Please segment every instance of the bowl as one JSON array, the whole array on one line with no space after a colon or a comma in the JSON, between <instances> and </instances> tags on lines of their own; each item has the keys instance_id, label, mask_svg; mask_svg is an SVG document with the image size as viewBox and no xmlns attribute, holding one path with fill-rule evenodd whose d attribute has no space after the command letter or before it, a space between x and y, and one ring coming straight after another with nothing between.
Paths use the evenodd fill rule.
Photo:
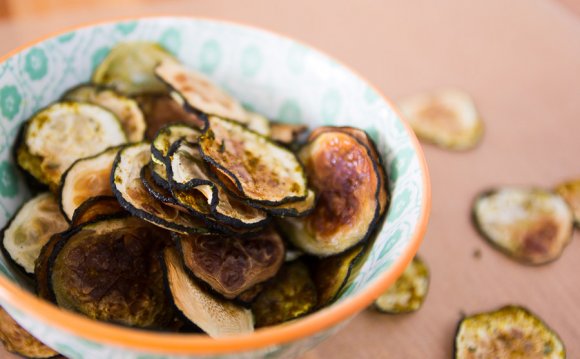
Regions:
<instances>
[{"instance_id":1,"label":"bowl","mask_svg":"<svg viewBox=\"0 0 580 359\"><path fill-rule=\"evenodd\" d=\"M0 224L5 225L19 207L30 195L21 174L15 166L11 149L22 122L39 109L56 100L68 88L89 80L93 70L117 42L135 40L158 41L187 65L203 72L241 100L243 104L272 118L289 123L306 123L312 127L323 125L351 125L364 129L375 141L389 176L389 186L392 197L386 219L379 225L373 246L359 272L334 304L310 315L282 325L261 329L249 335L217 339L195 334L160 333L123 327L91 320L38 299L30 290L25 280L9 266L4 257L0 258L0 304L26 329L46 344L70 358L133 358L137 359L218 357L223 358L291 358L299 355L334 333L356 314L367 306L396 280L416 253L426 229L430 206L430 187L426 164L418 141L392 105L367 82L343 65L314 49L282 36L263 30L219 21L187 17L170 16L126 19L78 27L19 48L0 59Z\"/></svg>"}]
</instances>

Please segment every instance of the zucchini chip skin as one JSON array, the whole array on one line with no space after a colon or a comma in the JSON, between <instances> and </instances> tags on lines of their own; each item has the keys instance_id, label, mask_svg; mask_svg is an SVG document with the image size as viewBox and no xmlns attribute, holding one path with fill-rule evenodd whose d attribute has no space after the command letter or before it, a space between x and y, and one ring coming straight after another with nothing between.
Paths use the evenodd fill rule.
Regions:
<instances>
[{"instance_id":1,"label":"zucchini chip skin","mask_svg":"<svg viewBox=\"0 0 580 359\"><path fill-rule=\"evenodd\" d=\"M558 335L539 318L527 309L519 306L506 306L495 311L467 316L461 320L458 326L454 345L455 359L502 358L525 359L529 358L548 359L566 358L566 353L564 345Z\"/></svg>"},{"instance_id":2,"label":"zucchini chip skin","mask_svg":"<svg viewBox=\"0 0 580 359\"><path fill-rule=\"evenodd\" d=\"M59 306L85 315L89 318L142 328L156 328L165 326L173 319L174 315L169 296L164 287L162 264L157 254L170 240L170 234L161 229L135 217L126 217L90 223L63 235L65 240L59 242L54 250L49 266L50 285Z\"/></svg>"},{"instance_id":3,"label":"zucchini chip skin","mask_svg":"<svg viewBox=\"0 0 580 359\"><path fill-rule=\"evenodd\" d=\"M285 148L235 122L216 117L210 115L208 128L199 141L201 151L204 159L217 168L235 184L238 191L250 201L268 205L275 205L302 200L307 196L307 182L303 167L294 154Z\"/></svg>"},{"instance_id":4,"label":"zucchini chip skin","mask_svg":"<svg viewBox=\"0 0 580 359\"><path fill-rule=\"evenodd\" d=\"M161 186L158 185L153 178L151 171L151 167L148 165L144 165L140 172L140 177L143 184L151 196L158 200L168 204L174 204L177 202L173 197L171 192Z\"/></svg>"},{"instance_id":5,"label":"zucchini chip skin","mask_svg":"<svg viewBox=\"0 0 580 359\"><path fill-rule=\"evenodd\" d=\"M190 107L202 113L228 118L246 124L248 121L248 115L239 102L214 84L206 76L187 68L183 65L172 61L163 61L154 69L157 76L175 91L184 101Z\"/></svg>"},{"instance_id":6,"label":"zucchini chip skin","mask_svg":"<svg viewBox=\"0 0 580 359\"><path fill-rule=\"evenodd\" d=\"M57 357L59 353L46 346L23 328L2 308L0 308L0 341L9 352L28 358L41 359L53 358Z\"/></svg>"},{"instance_id":7,"label":"zucchini chip skin","mask_svg":"<svg viewBox=\"0 0 580 359\"><path fill-rule=\"evenodd\" d=\"M266 283L265 287L258 295L253 302L251 307L256 323L257 328L279 324L306 315L315 309L318 301L316 288L308 268L302 261L297 260L283 265L278 274L272 281Z\"/></svg>"},{"instance_id":8,"label":"zucchini chip skin","mask_svg":"<svg viewBox=\"0 0 580 359\"><path fill-rule=\"evenodd\" d=\"M483 122L470 96L465 92L453 89L441 89L430 93L421 94L404 99L399 102L399 108L416 134L420 139L447 149L456 150L467 150L476 147L482 137L484 130Z\"/></svg>"},{"instance_id":9,"label":"zucchini chip skin","mask_svg":"<svg viewBox=\"0 0 580 359\"><path fill-rule=\"evenodd\" d=\"M401 314L414 312L420 309L427 295L429 286L429 269L423 260L416 256L409 265L401 276L386 292L376 299L374 306L379 312L390 314Z\"/></svg>"},{"instance_id":10,"label":"zucchini chip skin","mask_svg":"<svg viewBox=\"0 0 580 359\"><path fill-rule=\"evenodd\" d=\"M208 284L212 289L228 299L233 299L255 285L265 281L275 276L284 260L285 254L285 248L282 239L277 232L272 229L267 229L263 231L242 236L236 235L173 235L176 239L186 268L196 277Z\"/></svg>"},{"instance_id":11,"label":"zucchini chip skin","mask_svg":"<svg viewBox=\"0 0 580 359\"><path fill-rule=\"evenodd\" d=\"M137 102L133 99L122 95L109 88L102 87L89 84L82 84L66 92L62 97L63 101L85 102L100 106L112 112L119 120L121 124L129 142L138 142L143 140L147 126L144 115Z\"/></svg>"},{"instance_id":12,"label":"zucchini chip skin","mask_svg":"<svg viewBox=\"0 0 580 359\"><path fill-rule=\"evenodd\" d=\"M183 233L205 233L209 231L202 222L189 214L173 206L168 205L158 200L151 196L143 184L140 177L140 172L143 166L150 162L150 143L143 142L126 146L118 153L113 166L113 170L111 176L111 180L113 191L121 206L133 215L166 229Z\"/></svg>"},{"instance_id":13,"label":"zucchini chip skin","mask_svg":"<svg viewBox=\"0 0 580 359\"><path fill-rule=\"evenodd\" d=\"M74 213L71 220L71 227L75 227L90 222L106 219L106 218L128 216L129 214L119 203L115 196L97 196L88 199L77 208Z\"/></svg>"},{"instance_id":14,"label":"zucchini chip skin","mask_svg":"<svg viewBox=\"0 0 580 359\"><path fill-rule=\"evenodd\" d=\"M374 231L380 214L380 203L381 183L378 166L367 147L351 135L340 131L321 133L303 147L299 155L305 167L312 186L318 195L318 201L314 211L304 218L286 218L280 222L287 238L298 248L309 254L321 257L336 255L366 241Z\"/></svg>"},{"instance_id":15,"label":"zucchini chip skin","mask_svg":"<svg viewBox=\"0 0 580 359\"><path fill-rule=\"evenodd\" d=\"M159 44L153 42L139 41L120 43L113 48L102 62L98 66L93 73L92 78L92 82L96 84L112 88L124 95L130 96L142 94L147 94L168 93L167 87L155 76L154 69L160 61L177 62L177 60Z\"/></svg>"},{"instance_id":16,"label":"zucchini chip skin","mask_svg":"<svg viewBox=\"0 0 580 359\"><path fill-rule=\"evenodd\" d=\"M251 311L237 305L232 302L213 295L197 283L186 271L179 253L175 248L167 247L163 254L166 285L170 292L174 305L187 319L200 328L212 338L224 337L241 334L254 332L254 325Z\"/></svg>"},{"instance_id":17,"label":"zucchini chip skin","mask_svg":"<svg viewBox=\"0 0 580 359\"><path fill-rule=\"evenodd\" d=\"M65 219L60 211L58 203L55 197L50 193L46 192L40 194L26 202L18 211L7 225L3 231L2 245L2 249L11 262L15 263L18 268L29 275L34 274L35 262L40 254L42 248L49 240L52 235L63 231L68 227L68 223Z\"/></svg>"},{"instance_id":18,"label":"zucchini chip skin","mask_svg":"<svg viewBox=\"0 0 580 359\"><path fill-rule=\"evenodd\" d=\"M492 246L511 258L524 264L535 265L540 265L548 263L557 259L571 240L573 232L573 214L563 198L556 194L542 189L505 187L484 192L477 197L473 206L473 222L480 233Z\"/></svg>"},{"instance_id":19,"label":"zucchini chip skin","mask_svg":"<svg viewBox=\"0 0 580 359\"><path fill-rule=\"evenodd\" d=\"M110 181L111 171L114 159L121 147L113 147L93 156L80 159L74 162L61 177L60 192L60 203L61 209L67 220L71 220L76 209L89 198L100 196L113 196Z\"/></svg>"},{"instance_id":20,"label":"zucchini chip skin","mask_svg":"<svg viewBox=\"0 0 580 359\"><path fill-rule=\"evenodd\" d=\"M127 141L118 119L110 112L98 106L85 103L59 102L44 109L31 117L26 123L23 136L23 140L17 150L17 159L19 166L27 171L41 182L48 185L53 190L57 189L62 175L72 163L79 159L97 154L110 147L123 144Z\"/></svg>"},{"instance_id":21,"label":"zucchini chip skin","mask_svg":"<svg viewBox=\"0 0 580 359\"><path fill-rule=\"evenodd\" d=\"M155 136L152 142L151 150L153 158L163 161L168 154L171 146L177 141L182 139L187 142L192 143L196 143L202 132L193 127L182 123L178 124L172 124L162 127Z\"/></svg>"}]
</instances>

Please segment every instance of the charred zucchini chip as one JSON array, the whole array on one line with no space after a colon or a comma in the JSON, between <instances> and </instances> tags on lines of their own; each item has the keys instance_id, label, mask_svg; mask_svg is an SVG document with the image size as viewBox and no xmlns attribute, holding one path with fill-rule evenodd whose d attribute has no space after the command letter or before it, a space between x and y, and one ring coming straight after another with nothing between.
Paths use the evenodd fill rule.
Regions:
<instances>
[{"instance_id":1,"label":"charred zucchini chip","mask_svg":"<svg viewBox=\"0 0 580 359\"><path fill-rule=\"evenodd\" d=\"M305 217L284 219L281 223L289 240L297 247L310 254L322 257L339 254L366 240L374 230L380 213L380 187L381 183L377 165L367 147L351 135L338 131L321 133L301 150L300 157L313 187L318 192L318 202L312 213Z\"/></svg>"},{"instance_id":2,"label":"charred zucchini chip","mask_svg":"<svg viewBox=\"0 0 580 359\"><path fill-rule=\"evenodd\" d=\"M128 214L119 203L115 197L111 196L96 196L88 199L79 206L74 212L71 222L71 227L75 227L85 223L101 220L112 217L116 217L127 216Z\"/></svg>"},{"instance_id":3,"label":"charred zucchini chip","mask_svg":"<svg viewBox=\"0 0 580 359\"><path fill-rule=\"evenodd\" d=\"M88 84L84 84L76 87L65 93L62 98L66 101L85 102L100 106L112 112L119 120L129 142L138 142L143 140L147 126L145 121L145 117L138 104L135 100L119 94L114 91L109 89Z\"/></svg>"},{"instance_id":4,"label":"charred zucchini chip","mask_svg":"<svg viewBox=\"0 0 580 359\"><path fill-rule=\"evenodd\" d=\"M65 240L63 236L66 232L63 232L52 235L47 243L43 246L35 263L34 274L35 275L36 293L40 298L53 302L55 302L54 294L50 286L49 269L51 259L55 248L60 245L59 243Z\"/></svg>"},{"instance_id":5,"label":"charred zucchini chip","mask_svg":"<svg viewBox=\"0 0 580 359\"><path fill-rule=\"evenodd\" d=\"M126 143L126 137L117 118L110 112L98 106L84 103L60 102L42 110L27 121L23 140L17 151L17 159L20 167L32 174L38 180L54 189L60 184L61 176L73 162L79 159L97 154L110 147Z\"/></svg>"},{"instance_id":6,"label":"charred zucchini chip","mask_svg":"<svg viewBox=\"0 0 580 359\"><path fill-rule=\"evenodd\" d=\"M429 270L425 263L419 257L415 257L398 280L383 294L374 303L376 309L381 312L391 314L400 314L413 312L419 309L427 296L429 284Z\"/></svg>"},{"instance_id":7,"label":"charred zucchini chip","mask_svg":"<svg viewBox=\"0 0 580 359\"><path fill-rule=\"evenodd\" d=\"M309 214L314 210L316 203L316 195L313 190L309 189L306 198L300 201L287 203L276 206L260 205L250 204L262 209L267 212L274 216L281 217L301 217L305 216Z\"/></svg>"},{"instance_id":8,"label":"charred zucchini chip","mask_svg":"<svg viewBox=\"0 0 580 359\"><path fill-rule=\"evenodd\" d=\"M174 304L183 315L211 337L216 338L254 332L254 325L251 311L221 298L216 297L203 288L192 278L187 273L180 256L176 249L169 247L164 250L163 256L164 262L166 283L171 293Z\"/></svg>"},{"instance_id":9,"label":"charred zucchini chip","mask_svg":"<svg viewBox=\"0 0 580 359\"><path fill-rule=\"evenodd\" d=\"M297 140L300 135L308 130L308 126L301 124L291 124L274 122L270 124L270 130L269 137L273 140L286 145L289 145L297 141Z\"/></svg>"},{"instance_id":10,"label":"charred zucchini chip","mask_svg":"<svg viewBox=\"0 0 580 359\"><path fill-rule=\"evenodd\" d=\"M172 195L171 191L168 190L157 184L153 178L151 171L151 167L149 165L145 165L141 170L140 175L141 180L143 184L151 196L160 201L167 203L176 203L176 202Z\"/></svg>"},{"instance_id":11,"label":"charred zucchini chip","mask_svg":"<svg viewBox=\"0 0 580 359\"><path fill-rule=\"evenodd\" d=\"M114 163L111 179L113 191L121 206L134 215L159 226L170 230L185 233L205 233L207 230L202 222L183 211L171 206L167 205L151 196L143 184L140 177L140 172L143 166L147 164L151 158L150 147L149 143L144 142L127 146L118 153Z\"/></svg>"},{"instance_id":12,"label":"charred zucchini chip","mask_svg":"<svg viewBox=\"0 0 580 359\"><path fill-rule=\"evenodd\" d=\"M173 124L162 127L158 132L152 142L151 152L154 157L162 161L167 155L172 144L182 139L190 143L196 143L201 133L200 131L186 124Z\"/></svg>"},{"instance_id":13,"label":"charred zucchini chip","mask_svg":"<svg viewBox=\"0 0 580 359\"><path fill-rule=\"evenodd\" d=\"M239 102L231 96L218 87L202 74L187 68L183 65L172 61L162 61L155 69L157 76L178 93L188 106L205 114L219 116L231 119L246 124L248 123L248 115Z\"/></svg>"},{"instance_id":14,"label":"charred zucchini chip","mask_svg":"<svg viewBox=\"0 0 580 359\"><path fill-rule=\"evenodd\" d=\"M330 304L336 300L341 292L346 286L350 279L358 260L362 257L362 253L366 245L359 245L344 253L330 257L317 259L313 267L313 279L317 289L318 297L318 307L322 307Z\"/></svg>"},{"instance_id":15,"label":"charred zucchini chip","mask_svg":"<svg viewBox=\"0 0 580 359\"><path fill-rule=\"evenodd\" d=\"M528 359L528 358L549 359L567 358L564 345L559 336L538 317L525 308L517 306L507 306L495 311L468 316L461 320L458 326L454 349L456 359L497 358Z\"/></svg>"},{"instance_id":16,"label":"charred zucchini chip","mask_svg":"<svg viewBox=\"0 0 580 359\"><path fill-rule=\"evenodd\" d=\"M176 59L157 43L140 41L141 42L127 42L121 43L115 46L101 63L95 70L92 76L92 82L101 85L114 88L119 93L130 96L145 93L167 93L167 86L155 76L154 69L161 61L166 61L169 63L177 63Z\"/></svg>"},{"instance_id":17,"label":"charred zucchini chip","mask_svg":"<svg viewBox=\"0 0 580 359\"><path fill-rule=\"evenodd\" d=\"M283 265L278 274L272 281L268 282L252 304L252 310L257 328L279 324L305 315L311 312L317 304L317 291L308 268L302 261L298 260Z\"/></svg>"},{"instance_id":18,"label":"charred zucchini chip","mask_svg":"<svg viewBox=\"0 0 580 359\"><path fill-rule=\"evenodd\" d=\"M62 176L60 190L61 208L68 220L72 220L73 215L76 209L89 198L100 196L113 196L110 180L111 171L114 160L120 148L114 147L94 156L76 160Z\"/></svg>"},{"instance_id":19,"label":"charred zucchini chip","mask_svg":"<svg viewBox=\"0 0 580 359\"><path fill-rule=\"evenodd\" d=\"M182 235L177 237L185 266L196 277L207 283L217 292L229 299L233 299L256 284L263 282L275 276L284 260L284 244L278 233L270 228L258 233L244 236L210 235Z\"/></svg>"},{"instance_id":20,"label":"charred zucchini chip","mask_svg":"<svg viewBox=\"0 0 580 359\"><path fill-rule=\"evenodd\" d=\"M0 308L0 341L9 352L28 358L33 358L38 359L43 358L53 358L60 354L45 345L33 336L23 328L2 308Z\"/></svg>"},{"instance_id":21,"label":"charred zucchini chip","mask_svg":"<svg viewBox=\"0 0 580 359\"><path fill-rule=\"evenodd\" d=\"M156 252L162 249L169 237L168 233L135 217L127 217L120 219L111 219L85 225L78 230L65 235L66 239L56 248L51 260L49 273L51 286L58 305L66 309L83 314L89 318L143 328L152 328L164 326L174 317L170 298L164 287L162 264Z\"/></svg>"},{"instance_id":22,"label":"charred zucchini chip","mask_svg":"<svg viewBox=\"0 0 580 359\"><path fill-rule=\"evenodd\" d=\"M385 212L388 206L389 194L387 188L388 184L387 175L383 165L382 159L377 150L376 145L366 132L360 129L351 127L336 127L326 126L324 127L319 127L314 130L309 137L310 142L311 141L322 133L336 131L347 133L355 138L369 149L371 155L377 165L381 183L379 196L380 210L381 217Z\"/></svg>"},{"instance_id":23,"label":"charred zucchini chip","mask_svg":"<svg viewBox=\"0 0 580 359\"><path fill-rule=\"evenodd\" d=\"M475 147L480 141L483 134L483 122L470 96L462 91L447 89L405 98L399 103L399 107L412 128L419 138L444 148L456 150L466 150Z\"/></svg>"},{"instance_id":24,"label":"charred zucchini chip","mask_svg":"<svg viewBox=\"0 0 580 359\"><path fill-rule=\"evenodd\" d=\"M511 258L526 264L536 265L545 264L558 258L571 239L573 230L573 214L563 198L551 192L539 189L513 188L508 187L486 192L480 195L474 203L473 214L474 223L481 234L492 245Z\"/></svg>"},{"instance_id":25,"label":"charred zucchini chip","mask_svg":"<svg viewBox=\"0 0 580 359\"><path fill-rule=\"evenodd\" d=\"M574 180L563 183L556 187L556 192L563 197L573 211L575 222L577 226L580 226L580 180Z\"/></svg>"},{"instance_id":26,"label":"charred zucchini chip","mask_svg":"<svg viewBox=\"0 0 580 359\"><path fill-rule=\"evenodd\" d=\"M248 199L255 202L270 205L277 205L289 202L298 201L305 198L308 190L304 171L301 164L293 153L262 136L232 121L212 116L208 118L209 124L208 130L201 136L199 141L201 151L205 159L228 175L234 182L238 190Z\"/></svg>"},{"instance_id":27,"label":"charred zucchini chip","mask_svg":"<svg viewBox=\"0 0 580 359\"><path fill-rule=\"evenodd\" d=\"M201 192L207 200L207 204L211 205L211 213L217 220L235 227L256 227L264 225L268 218L266 213L260 209L255 208L227 194L221 185L211 182L209 171L197 146L184 141L178 141L173 145L168 158L167 168L169 168L170 183L174 197L183 205L190 209L191 205L188 200L188 196L193 196L194 203L197 207L197 199L196 192Z\"/></svg>"},{"instance_id":28,"label":"charred zucchini chip","mask_svg":"<svg viewBox=\"0 0 580 359\"><path fill-rule=\"evenodd\" d=\"M39 255L43 246L45 245L53 234L63 231L69 226L59 209L58 204L54 196L50 193L42 193L25 203L23 207L19 210L4 230L2 242L2 248L9 258L28 274L33 274L34 270L35 262Z\"/></svg>"},{"instance_id":29,"label":"charred zucchini chip","mask_svg":"<svg viewBox=\"0 0 580 359\"><path fill-rule=\"evenodd\" d=\"M187 112L182 105L177 102L168 94L147 94L137 96L136 99L144 114L147 125L146 138L152 141L160 129L165 126L172 123L185 123L199 129L205 128L206 124L205 119L198 114Z\"/></svg>"},{"instance_id":30,"label":"charred zucchini chip","mask_svg":"<svg viewBox=\"0 0 580 359\"><path fill-rule=\"evenodd\" d=\"M246 124L247 128L261 135L266 136L270 136L270 121L264 116L258 113L252 112L247 112L247 117Z\"/></svg>"}]
</instances>

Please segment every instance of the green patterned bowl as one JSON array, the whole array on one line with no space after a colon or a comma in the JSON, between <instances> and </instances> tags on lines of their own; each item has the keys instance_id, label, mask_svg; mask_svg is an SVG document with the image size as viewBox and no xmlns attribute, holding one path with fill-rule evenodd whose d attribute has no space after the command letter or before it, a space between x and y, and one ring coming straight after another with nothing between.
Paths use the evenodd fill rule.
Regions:
<instances>
[{"instance_id":1,"label":"green patterned bowl","mask_svg":"<svg viewBox=\"0 0 580 359\"><path fill-rule=\"evenodd\" d=\"M366 307L399 276L417 251L425 230L430 206L430 187L424 158L417 140L392 106L366 82L344 66L317 51L289 39L262 30L223 22L181 17L154 17L118 21L77 28L26 46L0 59L0 167L0 224L4 225L29 194L21 175L14 166L11 149L20 126L31 114L55 100L67 89L79 83L88 81L94 68L117 42L129 40L150 40L160 42L186 64L203 72L240 99L246 105L272 118L291 123L306 122L312 127L323 125L352 125L366 130L376 142L387 169L392 200L386 219L379 229L374 245L356 278L332 306L290 323L260 330L250 335L219 339L190 334L165 334L126 328L90 320L37 299L7 264L4 258L0 258L0 303L24 327L45 343L70 358L137 358L141 359L214 357L225 358L294 358L338 330L347 320Z\"/></svg>"}]
</instances>

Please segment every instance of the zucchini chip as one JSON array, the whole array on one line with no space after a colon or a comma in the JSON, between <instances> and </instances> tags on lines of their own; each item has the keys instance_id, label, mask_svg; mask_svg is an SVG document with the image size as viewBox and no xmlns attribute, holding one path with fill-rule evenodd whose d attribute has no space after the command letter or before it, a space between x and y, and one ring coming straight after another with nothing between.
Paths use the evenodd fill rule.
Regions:
<instances>
[{"instance_id":1,"label":"zucchini chip","mask_svg":"<svg viewBox=\"0 0 580 359\"><path fill-rule=\"evenodd\" d=\"M43 358L53 358L60 354L45 345L34 337L17 323L4 309L0 307L0 340L7 351L28 358L40 359Z\"/></svg>"},{"instance_id":2,"label":"zucchini chip","mask_svg":"<svg viewBox=\"0 0 580 359\"><path fill-rule=\"evenodd\" d=\"M260 209L255 208L227 194L225 190L218 184L211 182L208 169L197 146L181 140L172 145L168 159L169 176L173 194L180 204L188 208L192 207L187 199L198 191L202 192L211 208L211 213L217 220L235 227L256 227L264 225L268 218L266 213ZM197 195L194 199L194 205L197 206Z\"/></svg>"},{"instance_id":3,"label":"zucchini chip","mask_svg":"<svg viewBox=\"0 0 580 359\"><path fill-rule=\"evenodd\" d=\"M169 182L169 178L167 173L167 169L164 163L161 163L151 157L151 161L149 161L151 176L155 183L163 188L167 190L171 189Z\"/></svg>"},{"instance_id":4,"label":"zucchini chip","mask_svg":"<svg viewBox=\"0 0 580 359\"><path fill-rule=\"evenodd\" d=\"M308 130L308 126L301 124L289 124L285 123L272 122L270 125L270 130L269 137L273 140L282 144L289 145L297 141L297 140L300 135Z\"/></svg>"},{"instance_id":5,"label":"zucchini chip","mask_svg":"<svg viewBox=\"0 0 580 359\"><path fill-rule=\"evenodd\" d=\"M50 286L49 270L51 257L56 247L60 246L60 242L65 240L63 236L66 232L58 233L51 236L48 242L43 246L37 259L35 262L34 276L35 276L36 293L39 297L48 301L55 302L54 294Z\"/></svg>"},{"instance_id":6,"label":"zucchini chip","mask_svg":"<svg viewBox=\"0 0 580 359\"><path fill-rule=\"evenodd\" d=\"M61 208L66 217L71 220L76 209L89 198L100 196L113 196L110 180L112 166L115 158L120 149L119 147L113 147L102 152L94 156L76 160L63 175L61 181L60 192Z\"/></svg>"},{"instance_id":7,"label":"zucchini chip","mask_svg":"<svg viewBox=\"0 0 580 359\"><path fill-rule=\"evenodd\" d=\"M128 214L119 203L115 197L111 196L96 196L88 199L84 202L75 210L71 220L71 227L75 227L85 223L101 220L108 218L115 217L127 216Z\"/></svg>"},{"instance_id":8,"label":"zucchini chip","mask_svg":"<svg viewBox=\"0 0 580 359\"><path fill-rule=\"evenodd\" d=\"M179 123L181 124L173 124L167 125L160 129L153 140L151 150L153 158L163 161L165 157L167 157L171 145L181 139L190 143L196 143L201 133L200 131L188 125Z\"/></svg>"},{"instance_id":9,"label":"zucchini chip","mask_svg":"<svg viewBox=\"0 0 580 359\"><path fill-rule=\"evenodd\" d=\"M185 66L174 61L163 61L154 69L157 76L173 89L185 102L190 107L203 113L228 118L246 124L248 123L248 114L238 101L218 87L202 74L187 68Z\"/></svg>"},{"instance_id":10,"label":"zucchini chip","mask_svg":"<svg viewBox=\"0 0 580 359\"><path fill-rule=\"evenodd\" d=\"M68 91L63 95L62 99L66 101L85 102L100 106L110 111L117 116L129 142L138 142L143 140L147 126L145 120L144 115L139 106L135 100L119 94L114 91L109 89L88 84L84 84L76 87Z\"/></svg>"},{"instance_id":11,"label":"zucchini chip","mask_svg":"<svg viewBox=\"0 0 580 359\"><path fill-rule=\"evenodd\" d=\"M319 127L312 131L311 135L309 137L309 141L311 141L322 133L327 132L337 131L346 133L352 136L367 147L372 157L377 165L380 178L381 181L379 197L380 209L380 217L384 214L387 208L389 196L387 188L388 184L387 175L382 162L382 159L378 153L376 145L366 132L360 129L346 126L340 127L322 126L324 127Z\"/></svg>"},{"instance_id":12,"label":"zucchini chip","mask_svg":"<svg viewBox=\"0 0 580 359\"><path fill-rule=\"evenodd\" d=\"M330 257L317 259L313 267L313 279L317 289L318 297L318 302L317 307L323 307L330 304L336 300L341 292L346 286L351 278L351 274L354 272L354 268L362 256L365 246L364 244L355 247L342 254Z\"/></svg>"},{"instance_id":13,"label":"zucchini chip","mask_svg":"<svg viewBox=\"0 0 580 359\"><path fill-rule=\"evenodd\" d=\"M247 119L246 124L247 128L259 134L267 137L270 136L270 121L264 116L258 113L252 112L247 112Z\"/></svg>"},{"instance_id":14,"label":"zucchini chip","mask_svg":"<svg viewBox=\"0 0 580 359\"><path fill-rule=\"evenodd\" d=\"M374 305L377 310L383 313L394 314L401 314L413 312L419 310L427 295L429 284L429 270L425 263L419 257L415 257L398 280L383 294L375 301Z\"/></svg>"},{"instance_id":15,"label":"zucchini chip","mask_svg":"<svg viewBox=\"0 0 580 359\"><path fill-rule=\"evenodd\" d=\"M23 140L17 151L17 159L20 167L32 174L38 180L54 189L60 184L61 176L74 161L99 153L110 147L126 143L126 137L117 118L110 112L98 106L84 103L62 102L52 105L42 110L27 121Z\"/></svg>"},{"instance_id":16,"label":"zucchini chip","mask_svg":"<svg viewBox=\"0 0 580 359\"><path fill-rule=\"evenodd\" d=\"M63 308L83 314L89 318L142 328L162 327L170 322L174 315L169 295L165 290L162 263L157 253L170 238L170 234L135 217L117 218L88 224L64 235L65 239L54 251L50 262L49 271L50 282L57 304Z\"/></svg>"},{"instance_id":17,"label":"zucchini chip","mask_svg":"<svg viewBox=\"0 0 580 359\"><path fill-rule=\"evenodd\" d=\"M151 167L148 165L144 165L141 170L140 175L141 180L143 184L151 196L160 201L170 204L175 204L176 202L172 195L171 191L168 190L157 184L153 178L151 171Z\"/></svg>"},{"instance_id":18,"label":"zucchini chip","mask_svg":"<svg viewBox=\"0 0 580 359\"><path fill-rule=\"evenodd\" d=\"M258 205L250 203L250 205L253 205L265 211L274 216L281 217L300 217L305 216L309 214L314 210L316 203L316 195L313 190L309 189L306 198L300 201L287 203L276 206Z\"/></svg>"},{"instance_id":19,"label":"zucchini chip","mask_svg":"<svg viewBox=\"0 0 580 359\"><path fill-rule=\"evenodd\" d=\"M175 307L189 320L210 336L214 338L231 336L241 334L254 332L254 325L251 311L226 300L214 296L202 287L192 278L188 275L178 252L173 247L167 247L163 254L167 286L170 290Z\"/></svg>"},{"instance_id":20,"label":"zucchini chip","mask_svg":"<svg viewBox=\"0 0 580 359\"><path fill-rule=\"evenodd\" d=\"M558 258L571 239L573 230L573 214L562 197L551 192L539 189L513 188L508 187L486 192L478 196L474 203L473 214L474 223L482 236L492 245L511 258L523 263L533 265L545 264Z\"/></svg>"},{"instance_id":21,"label":"zucchini chip","mask_svg":"<svg viewBox=\"0 0 580 359\"><path fill-rule=\"evenodd\" d=\"M280 222L288 238L295 246L312 255L323 257L339 254L366 240L374 230L380 211L380 187L381 183L378 168L368 148L351 135L338 131L321 133L300 150L300 157L313 187L318 193L318 202L312 213L302 218L287 218Z\"/></svg>"},{"instance_id":22,"label":"zucchini chip","mask_svg":"<svg viewBox=\"0 0 580 359\"><path fill-rule=\"evenodd\" d=\"M168 94L146 94L135 97L144 114L147 125L146 138L152 140L161 128L168 124L180 122L185 123L199 129L205 128L206 124L205 120L198 114L187 112L182 105L177 102Z\"/></svg>"},{"instance_id":23,"label":"zucchini chip","mask_svg":"<svg viewBox=\"0 0 580 359\"><path fill-rule=\"evenodd\" d=\"M58 203L55 198L51 193L43 193L27 201L16 214L4 230L2 242L2 248L11 260L15 263L28 274L33 274L34 270L35 262L44 246L53 234L63 231L69 226L59 209Z\"/></svg>"},{"instance_id":24,"label":"zucchini chip","mask_svg":"<svg viewBox=\"0 0 580 359\"><path fill-rule=\"evenodd\" d=\"M458 150L465 150L473 148L479 143L483 134L483 122L470 96L464 92L450 89L446 89L410 97L399 102L400 109L414 131L420 139L447 149Z\"/></svg>"},{"instance_id":25,"label":"zucchini chip","mask_svg":"<svg viewBox=\"0 0 580 359\"><path fill-rule=\"evenodd\" d=\"M311 312L317 304L317 291L308 268L302 261L298 260L284 264L275 278L266 284L264 289L260 293L253 302L251 306L257 328L279 324L305 315Z\"/></svg>"},{"instance_id":26,"label":"zucchini chip","mask_svg":"<svg viewBox=\"0 0 580 359\"><path fill-rule=\"evenodd\" d=\"M171 64L178 61L163 48L159 44L152 42L139 41L137 42L127 42L117 44L95 70L92 76L92 82L109 87L113 88L120 93L129 96L145 93L167 93L167 86L155 76L154 70L158 63L165 61Z\"/></svg>"},{"instance_id":27,"label":"zucchini chip","mask_svg":"<svg viewBox=\"0 0 580 359\"><path fill-rule=\"evenodd\" d=\"M193 275L210 285L212 289L221 294L228 299L233 299L256 284L263 282L275 276L283 262L285 249L282 239L277 232L270 228L260 232L243 236L237 235L175 235L179 245L185 266Z\"/></svg>"},{"instance_id":28,"label":"zucchini chip","mask_svg":"<svg viewBox=\"0 0 580 359\"><path fill-rule=\"evenodd\" d=\"M209 125L208 130L200 137L199 141L201 152L205 159L218 168L234 182L238 190L248 199L255 202L270 205L278 205L288 202L299 201L307 196L307 185L303 167L293 153L256 133L235 122L212 116L208 119Z\"/></svg>"},{"instance_id":29,"label":"zucchini chip","mask_svg":"<svg viewBox=\"0 0 580 359\"><path fill-rule=\"evenodd\" d=\"M528 310L519 306L507 306L495 311L467 316L460 321L455 339L454 351L456 359L499 358L526 359L530 358L545 359L562 359L567 357L564 345L558 335L539 318Z\"/></svg>"},{"instance_id":30,"label":"zucchini chip","mask_svg":"<svg viewBox=\"0 0 580 359\"><path fill-rule=\"evenodd\" d=\"M556 187L556 192L563 197L573 211L575 222L577 226L580 226L580 180L572 180L561 184Z\"/></svg>"},{"instance_id":31,"label":"zucchini chip","mask_svg":"<svg viewBox=\"0 0 580 359\"><path fill-rule=\"evenodd\" d=\"M159 226L170 230L185 233L205 233L207 230L202 222L183 211L171 206L167 205L151 196L141 181L140 174L141 168L150 161L151 156L149 143L143 142L125 147L118 153L113 166L111 179L113 191L121 206L134 215Z\"/></svg>"}]
</instances>

